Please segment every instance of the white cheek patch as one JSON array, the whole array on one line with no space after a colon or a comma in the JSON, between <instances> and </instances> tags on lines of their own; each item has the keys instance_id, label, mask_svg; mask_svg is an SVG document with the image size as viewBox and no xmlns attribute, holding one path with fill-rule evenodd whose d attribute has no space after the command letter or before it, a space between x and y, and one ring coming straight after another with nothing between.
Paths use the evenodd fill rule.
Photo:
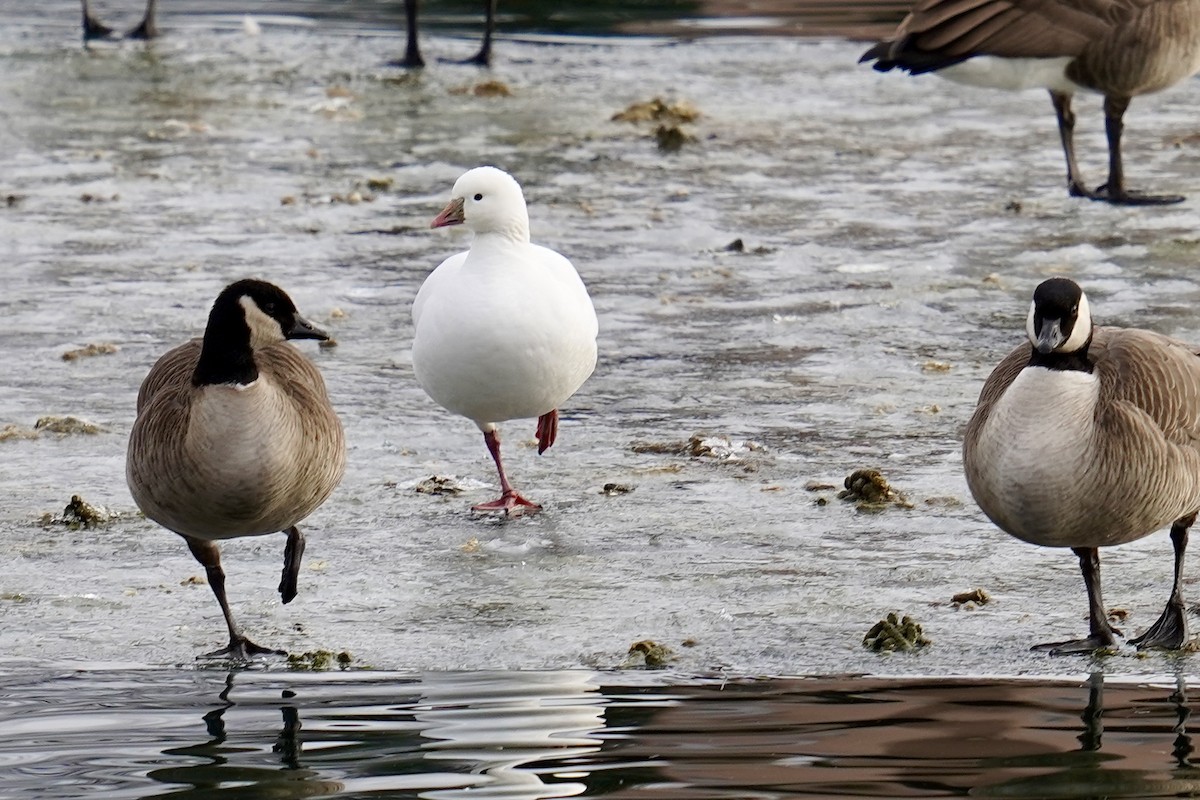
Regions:
<instances>
[{"instance_id":1,"label":"white cheek patch","mask_svg":"<svg viewBox=\"0 0 1200 800\"><path fill-rule=\"evenodd\" d=\"M239 300L239 304L243 309L245 319L250 331L250 344L252 348L259 348L283 341L286 339L279 323L260 309L253 299L244 294Z\"/></svg>"},{"instance_id":2,"label":"white cheek patch","mask_svg":"<svg viewBox=\"0 0 1200 800\"><path fill-rule=\"evenodd\" d=\"M258 378L248 383L235 383L231 385L233 389L239 392L245 391L254 388L259 382Z\"/></svg>"},{"instance_id":3,"label":"white cheek patch","mask_svg":"<svg viewBox=\"0 0 1200 800\"><path fill-rule=\"evenodd\" d=\"M1091 335L1092 327L1090 309L1086 294L1081 294L1076 317L1076 322L1070 336L1058 349L1063 352L1076 352L1084 347Z\"/></svg>"}]
</instances>

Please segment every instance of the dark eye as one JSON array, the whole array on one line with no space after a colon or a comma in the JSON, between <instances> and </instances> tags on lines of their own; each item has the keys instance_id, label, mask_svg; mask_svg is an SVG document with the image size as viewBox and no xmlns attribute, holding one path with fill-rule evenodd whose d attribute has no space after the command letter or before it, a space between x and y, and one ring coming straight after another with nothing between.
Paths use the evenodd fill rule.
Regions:
<instances>
[{"instance_id":1,"label":"dark eye","mask_svg":"<svg viewBox=\"0 0 1200 800\"><path fill-rule=\"evenodd\" d=\"M276 304L273 302L269 302L264 305L263 310L266 314L270 316L274 316L276 309Z\"/></svg>"},{"instance_id":2,"label":"dark eye","mask_svg":"<svg viewBox=\"0 0 1200 800\"><path fill-rule=\"evenodd\" d=\"M473 196L475 201L480 201L483 199L483 195L481 193L477 193Z\"/></svg>"}]
</instances>

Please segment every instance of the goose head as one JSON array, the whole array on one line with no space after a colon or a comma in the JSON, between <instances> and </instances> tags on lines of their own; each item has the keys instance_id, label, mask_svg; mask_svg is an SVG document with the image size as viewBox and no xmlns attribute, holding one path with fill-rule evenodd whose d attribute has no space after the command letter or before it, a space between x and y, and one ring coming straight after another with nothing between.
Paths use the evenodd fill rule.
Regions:
<instances>
[{"instance_id":1,"label":"goose head","mask_svg":"<svg viewBox=\"0 0 1200 800\"><path fill-rule=\"evenodd\" d=\"M291 298L279 287L261 280L245 279L229 285L218 295L210 313L197 366L192 379L193 385L232 384L248 385L257 378L258 373L253 356L253 351L290 339L328 339L329 335L301 316Z\"/></svg>"},{"instance_id":2,"label":"goose head","mask_svg":"<svg viewBox=\"0 0 1200 800\"><path fill-rule=\"evenodd\" d=\"M498 233L522 241L529 241L529 225L526 204L521 187L512 176L495 167L485 166L469 170L457 180L452 190L450 202L431 223L432 228L463 224L476 234Z\"/></svg>"},{"instance_id":3,"label":"goose head","mask_svg":"<svg viewBox=\"0 0 1200 800\"><path fill-rule=\"evenodd\" d=\"M1085 350L1092 337L1092 321L1087 296L1078 284L1067 278L1052 278L1043 282L1035 289L1026 324L1027 335L1036 352L1044 356L1052 353L1073 354Z\"/></svg>"},{"instance_id":4,"label":"goose head","mask_svg":"<svg viewBox=\"0 0 1200 800\"><path fill-rule=\"evenodd\" d=\"M245 279L229 285L218 297L210 314L208 327L235 329L244 336L253 350L289 339L329 339L328 334L301 316L291 298L279 287L261 280Z\"/></svg>"}]
</instances>

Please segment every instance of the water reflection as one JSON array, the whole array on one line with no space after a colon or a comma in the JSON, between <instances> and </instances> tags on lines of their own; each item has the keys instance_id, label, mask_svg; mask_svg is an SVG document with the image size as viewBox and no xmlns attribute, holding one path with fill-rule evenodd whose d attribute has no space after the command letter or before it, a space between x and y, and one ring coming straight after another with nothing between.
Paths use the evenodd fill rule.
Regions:
<instances>
[{"instance_id":1,"label":"water reflection","mask_svg":"<svg viewBox=\"0 0 1200 800\"><path fill-rule=\"evenodd\" d=\"M196 763L151 770L146 774L150 779L186 789L171 789L169 796L179 798L204 798L223 793L231 785L237 787L253 785L255 796L296 798L335 795L345 787L339 782L322 779L317 771L303 768L300 762L301 748L298 736L301 726L297 707L289 704L281 705L282 725L269 751L276 756L278 764L248 765L240 763L244 754L254 752L257 748L228 742L225 713L237 704L229 697L234 687L236 672L227 674L224 688L218 696L220 704L203 715L202 719L208 739L204 742L165 749L162 754Z\"/></svg>"},{"instance_id":2,"label":"water reflection","mask_svg":"<svg viewBox=\"0 0 1200 800\"><path fill-rule=\"evenodd\" d=\"M696 681L667 687L626 685L603 673L567 671L538 673L428 673L406 680L332 680L302 676L280 693L247 673L228 675L215 705L200 717L206 739L161 750L168 764L145 773L180 797L245 796L298 797L401 793L433 800L492 798L539 800L591 794L622 798L709 798L808 795L862 797L925 797L966 794L988 797L1157 797L1200 792L1200 773L1193 764L1186 681L1180 676L1173 687L1118 684L1107 693L1102 673L1079 683L1036 683L1027 681L835 679Z\"/></svg>"},{"instance_id":3,"label":"water reflection","mask_svg":"<svg viewBox=\"0 0 1200 800\"><path fill-rule=\"evenodd\" d=\"M0 797L327 797L401 796L445 800L473 797L537 800L585 795L618 798L772 798L789 796L894 797L1161 797L1200 794L1187 681L1182 677L1146 684L1106 681L1098 674L1084 680L818 678L723 681L690 677L580 671L394 674L105 672L34 676L0 672Z\"/></svg>"},{"instance_id":4,"label":"water reflection","mask_svg":"<svg viewBox=\"0 0 1200 800\"><path fill-rule=\"evenodd\" d=\"M496 695L470 673L426 674L422 681L422 699L414 709L414 717L426 726L421 733L432 741L421 745L430 761L474 762L471 772L488 778L486 782L469 787L426 792L422 797L452 800L467 798L518 798L528 800L577 796L587 790L587 783L540 774L538 761L578 758L600 751L602 741L591 734L604 727L603 697L593 672L570 672L532 673L525 678L526 690Z\"/></svg>"}]
</instances>

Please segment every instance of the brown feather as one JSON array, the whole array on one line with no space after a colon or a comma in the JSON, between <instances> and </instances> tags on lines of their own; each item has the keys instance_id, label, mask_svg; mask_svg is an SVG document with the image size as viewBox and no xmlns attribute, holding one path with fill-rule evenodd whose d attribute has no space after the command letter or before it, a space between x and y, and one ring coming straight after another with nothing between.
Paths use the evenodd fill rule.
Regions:
<instances>
[{"instance_id":1,"label":"brown feather","mask_svg":"<svg viewBox=\"0 0 1200 800\"><path fill-rule=\"evenodd\" d=\"M319 370L292 345L284 342L254 351L260 378L244 390L224 385L195 387L190 381L201 351L198 338L167 352L153 367L139 390L138 411L128 446L127 477L138 506L151 518L175 532L205 540L284 531L310 514L332 493L345 470L345 444L342 426L331 406Z\"/></svg>"}]
</instances>

